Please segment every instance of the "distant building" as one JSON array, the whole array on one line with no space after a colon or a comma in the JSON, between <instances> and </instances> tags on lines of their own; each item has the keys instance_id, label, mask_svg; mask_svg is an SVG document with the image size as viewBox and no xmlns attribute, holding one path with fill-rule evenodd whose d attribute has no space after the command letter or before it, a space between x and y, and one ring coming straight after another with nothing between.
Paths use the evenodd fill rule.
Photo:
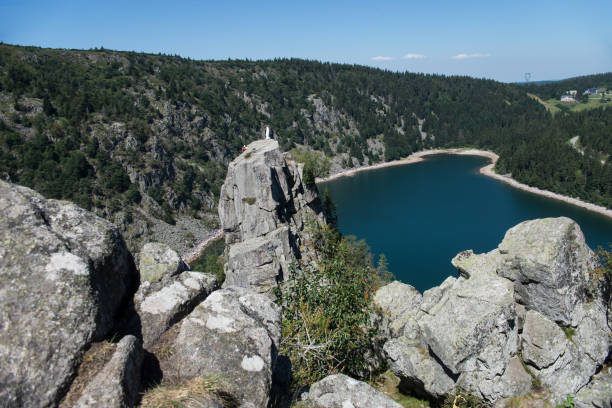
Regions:
<instances>
[{"instance_id":1,"label":"distant building","mask_svg":"<svg viewBox=\"0 0 612 408\"><path fill-rule=\"evenodd\" d=\"M567 93L573 96L576 96L577 92L577 90L569 90Z\"/></svg>"},{"instance_id":2,"label":"distant building","mask_svg":"<svg viewBox=\"0 0 612 408\"><path fill-rule=\"evenodd\" d=\"M590 88L583 92L584 95L597 95L598 93L598 89L596 88Z\"/></svg>"},{"instance_id":3,"label":"distant building","mask_svg":"<svg viewBox=\"0 0 612 408\"><path fill-rule=\"evenodd\" d=\"M576 102L573 96L568 94L564 94L566 95L562 95L560 99L561 102L570 103Z\"/></svg>"}]
</instances>

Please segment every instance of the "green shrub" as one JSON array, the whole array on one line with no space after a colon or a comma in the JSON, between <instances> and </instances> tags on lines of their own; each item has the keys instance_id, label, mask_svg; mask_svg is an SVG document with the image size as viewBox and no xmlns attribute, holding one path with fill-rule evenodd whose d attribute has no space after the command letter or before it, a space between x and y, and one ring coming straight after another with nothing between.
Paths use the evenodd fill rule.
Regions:
<instances>
[{"instance_id":1,"label":"green shrub","mask_svg":"<svg viewBox=\"0 0 612 408\"><path fill-rule=\"evenodd\" d=\"M256 198L254 197L245 197L241 200L244 202L250 205L251 205L255 204L256 200Z\"/></svg>"},{"instance_id":2,"label":"green shrub","mask_svg":"<svg viewBox=\"0 0 612 408\"><path fill-rule=\"evenodd\" d=\"M371 301L374 293L381 283L367 246L364 242L342 237L333 229L323 227L315 232L317 245L316 249L320 257L318 269L309 268L299 269L294 264L292 278L278 294L283 308L282 339L280 353L289 357L292 363L292 388L295 390L319 380L330 374L340 372L357 376L367 374L368 368L364 356L371 348L372 342L378 331L369 325L371 316L375 311Z\"/></svg>"},{"instance_id":3,"label":"green shrub","mask_svg":"<svg viewBox=\"0 0 612 408\"><path fill-rule=\"evenodd\" d=\"M314 184L317 177L325 177L329 175L330 168L331 164L329 159L319 152L314 152L307 150L302 150L294 149L290 152L296 161L304 164L302 181L307 185L311 185Z\"/></svg>"}]
</instances>

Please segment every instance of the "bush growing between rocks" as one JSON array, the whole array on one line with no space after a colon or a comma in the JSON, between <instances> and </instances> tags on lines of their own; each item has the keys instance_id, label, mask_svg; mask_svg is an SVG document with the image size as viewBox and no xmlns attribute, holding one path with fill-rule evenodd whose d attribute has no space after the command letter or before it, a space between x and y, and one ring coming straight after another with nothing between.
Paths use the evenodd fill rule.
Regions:
<instances>
[{"instance_id":1,"label":"bush growing between rocks","mask_svg":"<svg viewBox=\"0 0 612 408\"><path fill-rule=\"evenodd\" d=\"M277 294L283 306L282 338L280 353L289 357L292 363L292 390L298 390L331 374L340 373L362 376L369 374L368 365L364 357L371 349L377 330L369 325L372 313L376 313L371 301L375 291L382 283L364 241L356 241L352 238L341 237L336 231L327 226L315 231L317 245L316 249L320 257L318 269L307 268L295 271L291 282Z\"/></svg>"},{"instance_id":2,"label":"bush growing between rocks","mask_svg":"<svg viewBox=\"0 0 612 408\"><path fill-rule=\"evenodd\" d=\"M290 152L297 162L304 163L302 182L307 185L314 185L317 177L325 177L329 175L330 167L330 161L322 154L305 150L300 150L294 149Z\"/></svg>"}]
</instances>

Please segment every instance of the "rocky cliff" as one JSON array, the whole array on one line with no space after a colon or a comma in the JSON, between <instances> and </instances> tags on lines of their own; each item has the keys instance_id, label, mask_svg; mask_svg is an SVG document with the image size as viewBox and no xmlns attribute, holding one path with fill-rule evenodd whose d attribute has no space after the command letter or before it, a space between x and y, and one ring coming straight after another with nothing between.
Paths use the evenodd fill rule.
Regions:
<instances>
[{"instance_id":1,"label":"rocky cliff","mask_svg":"<svg viewBox=\"0 0 612 408\"><path fill-rule=\"evenodd\" d=\"M444 283L421 294L410 286L396 282L380 289L374 301L387 313L383 326L388 338L384 348L394 372L401 378L404 389L429 398L440 399L458 387L475 393L486 401L493 402L528 394L534 381L551 391L551 401L557 404L587 388L608 358L612 344L607 302L590 274L598 265L577 224L568 218L552 218L524 222L509 230L497 249L485 254L474 254L471 250L460 253L452 261L459 271L460 278L449 277ZM612 390L601 391L603 395L589 401L598 406L608 406L612 398Z\"/></svg>"},{"instance_id":2,"label":"rocky cliff","mask_svg":"<svg viewBox=\"0 0 612 408\"><path fill-rule=\"evenodd\" d=\"M246 150L229 165L227 177L221 189L219 205L219 214L226 241L229 246L229 255L226 271L226 286L250 287L260 292L268 292L279 282L290 277L291 273L290 263L303 259L305 261L312 257L306 244L310 238L305 229L308 223L315 224L324 220L316 187L302 183L302 166L280 151L278 142L274 140L260 140L249 144Z\"/></svg>"}]
</instances>

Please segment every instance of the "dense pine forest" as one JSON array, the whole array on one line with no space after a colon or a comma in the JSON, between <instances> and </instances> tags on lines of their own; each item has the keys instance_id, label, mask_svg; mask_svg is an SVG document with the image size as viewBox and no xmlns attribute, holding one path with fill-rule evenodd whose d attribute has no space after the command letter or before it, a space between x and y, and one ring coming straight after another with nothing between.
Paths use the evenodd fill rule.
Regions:
<instances>
[{"instance_id":1,"label":"dense pine forest","mask_svg":"<svg viewBox=\"0 0 612 408\"><path fill-rule=\"evenodd\" d=\"M116 222L119 217L125 229L138 219L173 224L179 216L205 219L215 212L216 202L228 162L239 153L242 145L261 137L267 124L284 149L316 150L338 169L397 159L422 148L469 146L493 150L500 155L497 172L508 173L521 182L612 207L612 168L607 159L612 150L612 109L600 108L576 113L562 112L554 115L528 93L544 98L557 97L567 90L610 85L612 74L595 75L540 85L505 84L490 80L466 77L400 73L359 66L290 59L267 61L196 61L175 56L96 50L54 50L0 44L0 177L36 189L48 197L69 199ZM573 146L568 141L577 135L579 142Z\"/></svg>"}]
</instances>

